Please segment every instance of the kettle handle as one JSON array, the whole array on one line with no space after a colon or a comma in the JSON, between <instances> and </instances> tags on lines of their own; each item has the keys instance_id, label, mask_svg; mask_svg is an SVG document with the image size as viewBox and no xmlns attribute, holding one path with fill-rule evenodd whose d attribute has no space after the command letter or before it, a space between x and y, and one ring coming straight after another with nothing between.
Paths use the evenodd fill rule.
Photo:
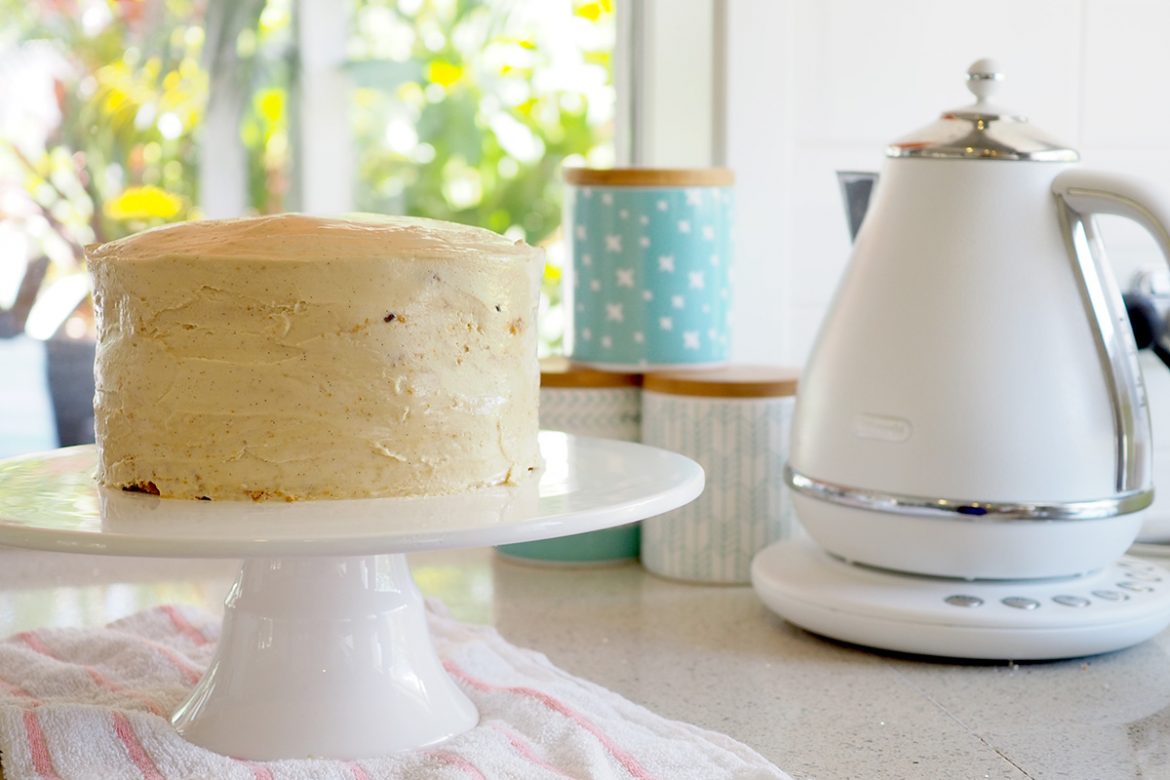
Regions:
<instances>
[{"instance_id":1,"label":"kettle handle","mask_svg":"<svg viewBox=\"0 0 1170 780\"><path fill-rule=\"evenodd\" d=\"M1095 214L1112 214L1128 218L1142 225L1156 240L1168 263L1170 263L1170 232L1167 227L1170 223L1170 193L1161 193L1147 181L1135 177L1086 169L1070 169L1056 176L1052 184L1052 192L1083 219Z\"/></svg>"},{"instance_id":2,"label":"kettle handle","mask_svg":"<svg viewBox=\"0 0 1170 780\"><path fill-rule=\"evenodd\" d=\"M1059 204L1059 216L1071 260L1078 272L1081 292L1086 308L1094 319L1097 345L1113 408L1116 454L1116 486L1119 491L1148 490L1151 480L1151 435L1146 396L1132 331L1117 283L1106 259L1104 247L1094 216L1098 214L1111 214L1126 217L1142 225L1156 240L1166 260L1170 264L1170 196L1163 195L1149 183L1134 177L1085 169L1071 169L1057 175L1050 186Z\"/></svg>"}]
</instances>

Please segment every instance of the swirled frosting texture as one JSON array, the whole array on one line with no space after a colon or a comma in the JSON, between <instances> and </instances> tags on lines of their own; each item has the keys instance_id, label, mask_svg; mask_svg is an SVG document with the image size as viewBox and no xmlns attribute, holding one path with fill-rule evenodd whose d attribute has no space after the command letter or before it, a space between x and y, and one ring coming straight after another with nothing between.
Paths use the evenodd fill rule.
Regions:
<instances>
[{"instance_id":1,"label":"swirled frosting texture","mask_svg":"<svg viewBox=\"0 0 1170 780\"><path fill-rule=\"evenodd\" d=\"M242 499L305 499L444 494L515 480L538 465L536 322L542 252L486 230L430 220L383 217L335 219L282 215L262 218L196 222L152 230L87 250L98 313L95 414L101 484L179 498Z\"/></svg>"}]
</instances>

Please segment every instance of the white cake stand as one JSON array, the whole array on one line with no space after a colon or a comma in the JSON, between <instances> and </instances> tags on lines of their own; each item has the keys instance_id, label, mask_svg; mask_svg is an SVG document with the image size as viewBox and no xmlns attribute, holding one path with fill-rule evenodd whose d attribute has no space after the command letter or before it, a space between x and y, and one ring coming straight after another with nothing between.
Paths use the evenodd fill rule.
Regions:
<instances>
[{"instance_id":1,"label":"white cake stand","mask_svg":"<svg viewBox=\"0 0 1170 780\"><path fill-rule=\"evenodd\" d=\"M442 668L429 635L423 601L410 575L404 553L426 549L489 546L600 530L654 516L692 501L703 490L703 469L683 456L638 444L541 432L544 471L521 486L492 488L455 496L272 503L181 501L101 489L93 481L96 451L89 445L0 461L0 544L51 551L141 556L246 558L227 599L222 633L214 659L197 687L171 720L191 743L237 758L264 760L311 757L348 759L367 758L437 743L475 726L479 714Z\"/></svg>"}]
</instances>

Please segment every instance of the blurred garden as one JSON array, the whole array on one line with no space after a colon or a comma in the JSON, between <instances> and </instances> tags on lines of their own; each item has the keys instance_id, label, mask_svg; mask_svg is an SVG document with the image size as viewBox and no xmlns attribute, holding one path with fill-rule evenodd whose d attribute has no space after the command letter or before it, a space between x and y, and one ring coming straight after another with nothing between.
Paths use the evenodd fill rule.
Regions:
<instances>
[{"instance_id":1,"label":"blurred garden","mask_svg":"<svg viewBox=\"0 0 1170 780\"><path fill-rule=\"evenodd\" d=\"M541 321L543 353L558 352L562 335L560 221L562 164L612 165L614 106L612 55L616 34L611 0L5 0L0 0L0 368L0 455L92 440L93 321L82 247L162 224L190 219L313 210L309 174L341 160L344 209L421 216L480 225L549 249ZM330 89L325 95L309 89L326 47ZM331 138L309 137L313 120L329 114ZM321 19L337 23L330 41Z\"/></svg>"},{"instance_id":2,"label":"blurred garden","mask_svg":"<svg viewBox=\"0 0 1170 780\"><path fill-rule=\"evenodd\" d=\"M93 328L85 308L86 287L81 247L163 223L200 218L208 210L200 168L214 139L204 121L217 90L237 96L235 111L246 176L246 214L299 210L299 163L326 150L310 148L298 141L300 63L313 31L299 29L301 0L0 0L0 336L26 332L36 338L85 337ZM559 343L559 254L555 246L560 217L560 167L566 162L612 164L614 15L611 0L353 0L336 11L348 13L349 31L343 70L350 89L349 143L355 160L353 204L358 210L424 216L476 224L550 248L543 349L555 350Z\"/></svg>"}]
</instances>

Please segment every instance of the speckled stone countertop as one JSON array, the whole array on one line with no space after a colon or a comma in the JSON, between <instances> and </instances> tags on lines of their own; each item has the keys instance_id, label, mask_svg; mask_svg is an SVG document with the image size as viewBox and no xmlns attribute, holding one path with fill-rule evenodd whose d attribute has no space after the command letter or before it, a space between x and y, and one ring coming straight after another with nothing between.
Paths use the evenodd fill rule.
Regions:
<instances>
[{"instance_id":1,"label":"speckled stone countertop","mask_svg":"<svg viewBox=\"0 0 1170 780\"><path fill-rule=\"evenodd\" d=\"M1170 631L1127 651L1073 661L1027 664L956 664L879 654L819 639L780 620L762 606L750 588L692 586L657 579L633 564L607 568L542 568L508 562L487 549L428 553L412 556L414 575L424 593L442 599L459 619L494 624L508 641L540 650L567 671L602 684L663 715L725 733L756 749L798 780L944 780L974 778L1072 778L1076 780L1170 779ZM0 550L0 636L45 625L97 625L162 602L188 602L217 612L236 569L235 562L126 559Z\"/></svg>"}]
</instances>

